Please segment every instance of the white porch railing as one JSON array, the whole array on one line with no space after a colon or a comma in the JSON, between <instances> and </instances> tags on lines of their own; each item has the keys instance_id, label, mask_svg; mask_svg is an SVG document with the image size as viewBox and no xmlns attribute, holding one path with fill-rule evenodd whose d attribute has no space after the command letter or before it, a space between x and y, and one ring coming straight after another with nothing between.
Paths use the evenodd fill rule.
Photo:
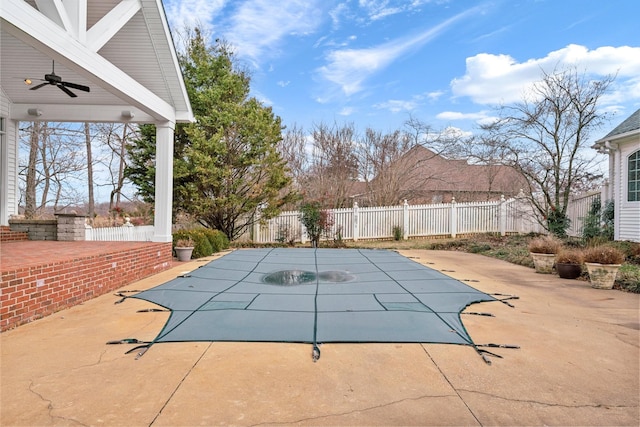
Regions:
<instances>
[{"instance_id":1,"label":"white porch railing","mask_svg":"<svg viewBox=\"0 0 640 427\"><path fill-rule=\"evenodd\" d=\"M85 240L90 241L151 241L154 234L154 226L150 225L145 226L125 226L115 227L93 228L85 228Z\"/></svg>"}]
</instances>

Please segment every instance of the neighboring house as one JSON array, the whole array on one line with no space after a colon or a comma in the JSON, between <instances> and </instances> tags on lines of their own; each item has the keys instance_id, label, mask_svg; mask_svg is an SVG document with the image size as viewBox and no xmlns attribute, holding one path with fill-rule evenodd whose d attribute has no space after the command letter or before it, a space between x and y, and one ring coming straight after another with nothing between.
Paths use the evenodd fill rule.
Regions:
<instances>
[{"instance_id":1,"label":"neighboring house","mask_svg":"<svg viewBox=\"0 0 640 427\"><path fill-rule=\"evenodd\" d=\"M171 242L173 151L174 130L176 123L194 121L193 115L161 0L40 1L28 0L0 0L0 226L7 225L10 217L18 213L18 127L20 122L109 122L148 123L156 125L156 192L154 214L154 241Z\"/></svg>"},{"instance_id":2,"label":"neighboring house","mask_svg":"<svg viewBox=\"0 0 640 427\"><path fill-rule=\"evenodd\" d=\"M606 199L614 201L614 240L624 240L640 242L640 108L604 137L596 142L592 147L603 153L607 153L609 157L609 183L606 192Z\"/></svg>"},{"instance_id":3,"label":"neighboring house","mask_svg":"<svg viewBox=\"0 0 640 427\"><path fill-rule=\"evenodd\" d=\"M498 200L503 195L507 198L514 197L527 188L526 179L512 168L502 165L469 164L466 160L456 160L448 159L422 146L416 146L410 150L395 164L390 167L385 177L377 176L369 183L359 183L358 192L353 197L361 206L376 204L376 200L380 200L379 194L383 193L396 198L396 203L405 199L411 204L450 203L454 197L457 202L468 202Z\"/></svg>"}]
</instances>

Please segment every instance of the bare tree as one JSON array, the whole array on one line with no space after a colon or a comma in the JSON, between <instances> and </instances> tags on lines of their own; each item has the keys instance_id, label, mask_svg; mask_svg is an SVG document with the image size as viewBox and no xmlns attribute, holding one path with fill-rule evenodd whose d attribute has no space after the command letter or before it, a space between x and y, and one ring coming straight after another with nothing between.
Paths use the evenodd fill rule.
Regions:
<instances>
[{"instance_id":1,"label":"bare tree","mask_svg":"<svg viewBox=\"0 0 640 427\"><path fill-rule=\"evenodd\" d=\"M137 137L137 128L127 123L108 123L98 126L98 139L103 145L105 149L99 162L103 164L109 177L109 181L106 185L110 188L109 207L110 211L120 206L123 195L123 189L125 185L125 171L127 159L126 154L126 145Z\"/></svg>"},{"instance_id":2,"label":"bare tree","mask_svg":"<svg viewBox=\"0 0 640 427\"><path fill-rule=\"evenodd\" d=\"M606 113L598 112L597 103L614 80L614 76L607 76L601 80L592 80L572 68L549 73L543 72L541 81L534 85L529 96L525 96L521 102L500 108L500 119L494 124L483 126L488 135L484 141L505 153L506 164L513 167L526 177L532 204L540 215L544 226L551 232L560 236L564 235L569 224L566 215L570 193L592 173L595 162L593 153L587 146L591 132L605 123Z\"/></svg>"},{"instance_id":3,"label":"bare tree","mask_svg":"<svg viewBox=\"0 0 640 427\"><path fill-rule=\"evenodd\" d=\"M25 217L32 217L42 214L50 204L54 212L69 205L79 203L82 197L77 190L77 182L80 177L79 172L84 170L84 159L78 141L79 130L71 125L67 126L60 123L37 122L25 131L29 135L23 135L23 141L28 137L29 155L26 164L21 167L21 176L25 176Z\"/></svg>"},{"instance_id":4,"label":"bare tree","mask_svg":"<svg viewBox=\"0 0 640 427\"><path fill-rule=\"evenodd\" d=\"M33 122L28 131L29 139L29 151L26 169L25 207L25 217L29 219L36 217L36 197L37 181L36 177L37 169L37 161L39 149L39 143L41 122Z\"/></svg>"},{"instance_id":5,"label":"bare tree","mask_svg":"<svg viewBox=\"0 0 640 427\"><path fill-rule=\"evenodd\" d=\"M312 200L320 201L325 208L340 208L348 206L350 202L351 189L358 178L358 160L356 154L356 134L353 124L346 124L341 126L335 125L331 127L322 123L314 126L312 134L313 141L312 153L308 170L302 182L304 189L305 198Z\"/></svg>"},{"instance_id":6,"label":"bare tree","mask_svg":"<svg viewBox=\"0 0 640 427\"><path fill-rule=\"evenodd\" d=\"M87 178L88 200L88 209L87 214L92 225L95 214L94 182L93 171L93 165L92 142L91 130L89 122L84 122L84 132L86 149L87 169Z\"/></svg>"}]
</instances>

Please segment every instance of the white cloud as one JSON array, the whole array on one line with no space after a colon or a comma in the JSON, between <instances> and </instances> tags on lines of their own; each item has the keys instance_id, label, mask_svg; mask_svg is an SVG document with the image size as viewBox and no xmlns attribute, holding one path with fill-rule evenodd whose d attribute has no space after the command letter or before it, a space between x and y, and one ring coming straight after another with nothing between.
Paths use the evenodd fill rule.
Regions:
<instances>
[{"instance_id":1,"label":"white cloud","mask_svg":"<svg viewBox=\"0 0 640 427\"><path fill-rule=\"evenodd\" d=\"M319 0L289 0L285 7L282 3L269 0L249 0L241 4L235 11L230 20L230 25L225 32L225 37L236 47L239 54L250 59L255 65L259 64L264 56L276 56L280 53L278 47L284 38L294 35L306 35L315 31L321 23L322 15L319 10Z\"/></svg>"},{"instance_id":2,"label":"white cloud","mask_svg":"<svg viewBox=\"0 0 640 427\"><path fill-rule=\"evenodd\" d=\"M225 0L165 0L164 5L166 13L171 29L175 32L180 32L184 30L199 27L204 30L204 33L211 33L213 29L212 21L219 11L222 10L225 4Z\"/></svg>"},{"instance_id":3,"label":"white cloud","mask_svg":"<svg viewBox=\"0 0 640 427\"><path fill-rule=\"evenodd\" d=\"M439 35L459 20L479 10L478 6L459 14L428 30L424 31L416 36L398 39L370 48L334 50L327 53L325 57L328 64L317 69L317 73L324 79L340 87L343 93L348 96L352 95L363 90L363 82L371 75L387 67L398 58L423 45Z\"/></svg>"},{"instance_id":4,"label":"white cloud","mask_svg":"<svg viewBox=\"0 0 640 427\"><path fill-rule=\"evenodd\" d=\"M290 81L279 81L278 80L277 85L281 87L285 87L289 85L290 83Z\"/></svg>"},{"instance_id":5,"label":"white cloud","mask_svg":"<svg viewBox=\"0 0 640 427\"><path fill-rule=\"evenodd\" d=\"M418 107L419 103L415 100L390 100L380 103L374 104L373 107L379 109L385 109L395 113L405 111L413 111Z\"/></svg>"},{"instance_id":6,"label":"white cloud","mask_svg":"<svg viewBox=\"0 0 640 427\"><path fill-rule=\"evenodd\" d=\"M640 85L637 77L640 73L640 47L612 47L606 46L591 50L579 45L568 45L567 47L551 52L545 57L518 62L509 55L499 55L483 53L466 59L467 70L465 75L452 81L450 86L455 97L470 97L475 103L484 104L510 103L522 100L523 96L534 83L541 79L541 69L547 72L568 67L575 67L580 72L584 71L592 75L601 76L618 73L613 89L618 95L602 99L611 102L619 102L626 99L640 99Z\"/></svg>"},{"instance_id":7,"label":"white cloud","mask_svg":"<svg viewBox=\"0 0 640 427\"><path fill-rule=\"evenodd\" d=\"M496 118L495 116L491 116L487 111L481 111L474 113L465 113L449 111L445 111L436 115L438 119L450 121L469 120L474 121L480 124L487 124L495 122Z\"/></svg>"},{"instance_id":8,"label":"white cloud","mask_svg":"<svg viewBox=\"0 0 640 427\"><path fill-rule=\"evenodd\" d=\"M354 113L355 111L356 110L352 107L344 107L337 113L340 115L344 116L348 116Z\"/></svg>"}]
</instances>

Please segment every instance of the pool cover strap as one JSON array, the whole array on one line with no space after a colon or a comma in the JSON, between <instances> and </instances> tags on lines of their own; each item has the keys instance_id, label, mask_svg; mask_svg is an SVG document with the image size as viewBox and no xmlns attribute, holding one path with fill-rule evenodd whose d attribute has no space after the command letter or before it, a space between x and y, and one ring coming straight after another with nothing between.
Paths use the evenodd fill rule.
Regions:
<instances>
[{"instance_id":1,"label":"pool cover strap","mask_svg":"<svg viewBox=\"0 0 640 427\"><path fill-rule=\"evenodd\" d=\"M442 343L472 346L487 361L484 354L495 355L474 344L462 322L460 314L467 306L481 302L500 301L511 306L506 300L518 298L510 295L499 295L502 299L479 291L438 271L387 250L273 248L236 250L193 271L156 287L131 296L120 294L123 298L135 298L151 302L172 312L165 325L153 341L137 347L140 356L154 343L198 341L277 342L311 343L313 348L312 357L315 362L320 358L320 343Z\"/></svg>"}]
</instances>

